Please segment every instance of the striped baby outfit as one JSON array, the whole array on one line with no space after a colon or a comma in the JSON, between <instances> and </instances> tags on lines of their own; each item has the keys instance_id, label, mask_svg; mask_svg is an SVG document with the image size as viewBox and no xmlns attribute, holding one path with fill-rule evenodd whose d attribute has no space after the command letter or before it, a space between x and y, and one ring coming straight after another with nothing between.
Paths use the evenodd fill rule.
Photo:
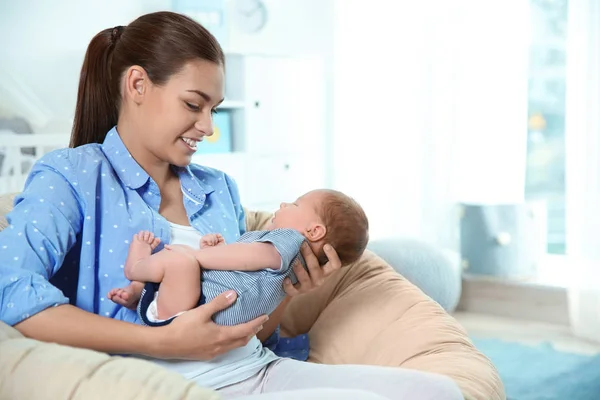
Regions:
<instances>
[{"instance_id":1,"label":"striped baby outfit","mask_svg":"<svg viewBox=\"0 0 600 400\"><path fill-rule=\"evenodd\" d=\"M267 268L256 271L230 271L202 269L201 280L202 295L199 304L209 302L220 294L228 290L235 290L238 295L237 300L232 306L213 315L213 320L219 325L235 325L249 321L259 316L273 312L284 298L283 281L288 276L294 284L298 281L292 269L294 263L297 258L306 266L303 258L300 253L300 248L305 239L298 231L291 229L277 229L268 231L250 231L241 236L237 242L246 243L260 242L272 244L281 256L281 265L279 269L275 270ZM158 292L159 284L147 283L143 291L138 307L138 314L144 324L152 326L161 326L169 323L173 318L160 322L153 322L148 320L147 315L148 308Z\"/></svg>"}]
</instances>

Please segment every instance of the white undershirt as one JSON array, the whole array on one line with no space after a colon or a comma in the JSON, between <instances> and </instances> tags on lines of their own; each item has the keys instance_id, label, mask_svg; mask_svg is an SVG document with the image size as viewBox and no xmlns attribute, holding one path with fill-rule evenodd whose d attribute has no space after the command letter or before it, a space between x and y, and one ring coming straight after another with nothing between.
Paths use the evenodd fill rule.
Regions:
<instances>
[{"instance_id":1,"label":"white undershirt","mask_svg":"<svg viewBox=\"0 0 600 400\"><path fill-rule=\"evenodd\" d=\"M151 359L156 363L174 372L178 373L202 386L209 387L215 389L242 381L256 374L266 365L278 357L268 349L263 348L259 340L254 336L246 346L235 349L208 362L195 361L165 360ZM169 222L171 230L171 244L187 245L193 248L199 248L200 240L202 234L193 227L176 224Z\"/></svg>"},{"instance_id":2,"label":"white undershirt","mask_svg":"<svg viewBox=\"0 0 600 400\"><path fill-rule=\"evenodd\" d=\"M194 228L190 226L181 225L170 222L169 223L171 230L171 244L187 245L193 248L200 248L200 240L203 235L198 231Z\"/></svg>"}]
</instances>

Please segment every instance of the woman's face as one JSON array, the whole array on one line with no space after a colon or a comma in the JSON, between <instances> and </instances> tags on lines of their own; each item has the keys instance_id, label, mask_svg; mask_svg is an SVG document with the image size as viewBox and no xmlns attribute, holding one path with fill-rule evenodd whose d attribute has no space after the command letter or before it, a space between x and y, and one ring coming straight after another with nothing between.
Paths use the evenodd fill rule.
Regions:
<instances>
[{"instance_id":1,"label":"woman's face","mask_svg":"<svg viewBox=\"0 0 600 400\"><path fill-rule=\"evenodd\" d=\"M213 114L217 105L223 101L224 81L224 72L222 66L205 60L199 60L187 63L181 71L171 77L166 84L160 86L149 84L144 94L144 100L140 106L140 117L138 121L142 128L140 138L144 143L144 147L160 161L182 167L189 165L194 152L205 136L213 135Z\"/></svg>"}]
</instances>

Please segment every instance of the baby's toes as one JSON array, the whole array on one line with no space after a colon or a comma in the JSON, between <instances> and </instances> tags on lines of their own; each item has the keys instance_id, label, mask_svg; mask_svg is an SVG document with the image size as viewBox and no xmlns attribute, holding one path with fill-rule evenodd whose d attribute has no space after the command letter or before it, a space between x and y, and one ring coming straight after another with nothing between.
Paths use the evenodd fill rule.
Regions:
<instances>
[{"instance_id":1,"label":"baby's toes","mask_svg":"<svg viewBox=\"0 0 600 400\"><path fill-rule=\"evenodd\" d=\"M110 290L107 294L107 298L110 300L112 300L115 295L115 289Z\"/></svg>"},{"instance_id":2,"label":"baby's toes","mask_svg":"<svg viewBox=\"0 0 600 400\"><path fill-rule=\"evenodd\" d=\"M158 246L160 242L160 238L156 237L155 236L150 244L150 245L153 250Z\"/></svg>"}]
</instances>

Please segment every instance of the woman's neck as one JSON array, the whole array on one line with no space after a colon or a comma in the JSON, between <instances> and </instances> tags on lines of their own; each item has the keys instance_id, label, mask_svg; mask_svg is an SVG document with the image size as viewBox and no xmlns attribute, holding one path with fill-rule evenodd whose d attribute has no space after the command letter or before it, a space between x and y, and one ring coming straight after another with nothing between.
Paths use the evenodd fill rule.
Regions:
<instances>
[{"instance_id":1,"label":"woman's neck","mask_svg":"<svg viewBox=\"0 0 600 400\"><path fill-rule=\"evenodd\" d=\"M161 160L142 146L142 140L136 139L135 131L125 123L120 122L117 126L117 131L126 148L135 160L148 174L156 183L159 188L163 188L171 178L175 175L170 166L169 163Z\"/></svg>"}]
</instances>

